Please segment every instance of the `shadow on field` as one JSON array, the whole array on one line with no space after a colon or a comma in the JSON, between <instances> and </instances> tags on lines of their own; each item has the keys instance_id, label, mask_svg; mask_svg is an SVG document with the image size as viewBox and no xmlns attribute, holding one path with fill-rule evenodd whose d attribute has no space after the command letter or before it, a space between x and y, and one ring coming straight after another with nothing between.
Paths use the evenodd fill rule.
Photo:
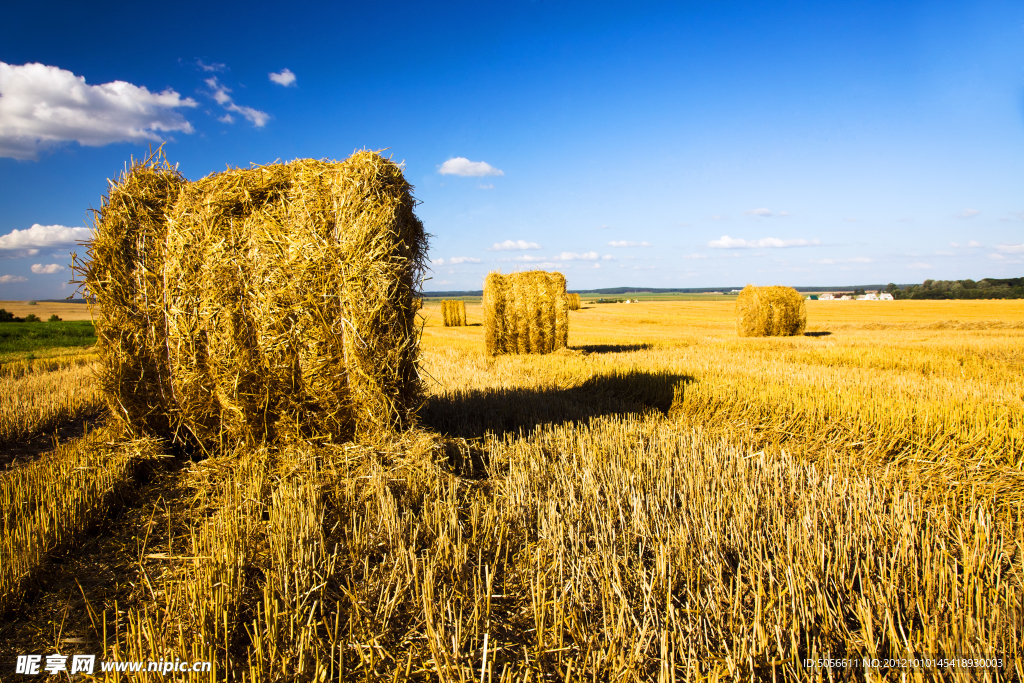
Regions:
<instances>
[{"instance_id":1,"label":"shadow on field","mask_svg":"<svg viewBox=\"0 0 1024 683\"><path fill-rule=\"evenodd\" d=\"M830 336L832 333L829 331L814 331L810 332L805 332L802 336L815 337L819 337Z\"/></svg>"},{"instance_id":2,"label":"shadow on field","mask_svg":"<svg viewBox=\"0 0 1024 683\"><path fill-rule=\"evenodd\" d=\"M573 346L571 349L596 354L610 353L631 352L651 349L653 345L646 343L639 344L601 344Z\"/></svg>"},{"instance_id":3,"label":"shadow on field","mask_svg":"<svg viewBox=\"0 0 1024 683\"><path fill-rule=\"evenodd\" d=\"M596 416L655 411L667 414L672 405L677 386L693 381L692 377L676 374L633 371L596 376L576 387L564 388L524 388L477 390L451 393L431 398L421 413L423 424L447 436L469 439L483 437L488 431L500 436L511 433L528 432L537 426L573 422L584 422Z\"/></svg>"}]
</instances>

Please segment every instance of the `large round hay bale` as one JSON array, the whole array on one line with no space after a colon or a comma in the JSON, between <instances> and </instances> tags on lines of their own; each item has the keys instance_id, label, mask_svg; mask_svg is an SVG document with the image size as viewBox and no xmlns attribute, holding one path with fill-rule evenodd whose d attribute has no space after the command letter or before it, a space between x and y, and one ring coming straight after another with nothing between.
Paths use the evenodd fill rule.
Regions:
<instances>
[{"instance_id":1,"label":"large round hay bale","mask_svg":"<svg viewBox=\"0 0 1024 683\"><path fill-rule=\"evenodd\" d=\"M806 308L803 296L793 288L781 286L759 287L748 285L738 295L736 303L737 331L740 337L761 336L790 336L803 334L806 326Z\"/></svg>"},{"instance_id":2,"label":"large round hay bale","mask_svg":"<svg viewBox=\"0 0 1024 683\"><path fill-rule=\"evenodd\" d=\"M465 303L460 300L442 300L442 315L445 327L467 326Z\"/></svg>"},{"instance_id":3,"label":"large round hay bale","mask_svg":"<svg viewBox=\"0 0 1024 683\"><path fill-rule=\"evenodd\" d=\"M108 386L113 403L126 406L122 413L132 428L208 448L231 442L265 442L291 436L331 441L381 436L405 424L419 403L422 390L416 369L419 337L414 320L416 291L425 266L426 234L413 212L415 201L398 165L365 150L340 163L310 160L231 170L181 185L163 209L164 239L146 242L140 249L161 266L153 288L141 289L135 281L103 282L106 273L124 271L134 255L125 251L100 252L117 222L117 214L101 208L86 286L108 318L99 320L100 350L111 374L127 359L116 350L135 330L119 321L131 315L140 300L152 301L161 320L146 324L157 347L151 350L158 377L168 377L169 399L162 405L167 425L131 421L141 395L129 385ZM128 195L136 174L153 172L134 166L110 196Z\"/></svg>"},{"instance_id":4,"label":"large round hay bale","mask_svg":"<svg viewBox=\"0 0 1024 683\"><path fill-rule=\"evenodd\" d=\"M565 292L565 277L559 272L529 271L505 275L495 272L489 274L484 283L483 301L486 348L488 355L540 353L548 353L568 345L568 302Z\"/></svg>"}]
</instances>

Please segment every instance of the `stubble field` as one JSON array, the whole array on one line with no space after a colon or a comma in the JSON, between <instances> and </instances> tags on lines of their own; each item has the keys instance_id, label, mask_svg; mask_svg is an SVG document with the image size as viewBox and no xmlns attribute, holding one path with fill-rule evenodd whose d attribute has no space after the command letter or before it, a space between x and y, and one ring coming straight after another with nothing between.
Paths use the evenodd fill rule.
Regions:
<instances>
[{"instance_id":1,"label":"stubble field","mask_svg":"<svg viewBox=\"0 0 1024 683\"><path fill-rule=\"evenodd\" d=\"M484 357L480 306L467 305L469 327L443 328L436 304L425 307L422 372L430 394L418 426L384 446L295 444L193 460L148 441L126 441L114 426L94 425L97 406L88 352L5 362L0 374L0 437L4 443L0 535L0 679L12 678L16 654L96 654L100 660L212 660L204 680L837 680L1022 680L1024 672L1024 304L1013 302L809 302L807 337L740 340L727 301L586 305L570 315L570 348L548 356ZM985 667L885 666L885 659L985 658ZM879 668L848 670L806 666L808 659L882 659ZM39 446L40 439L71 423L82 429ZM166 680L161 674L141 673L129 680Z\"/></svg>"}]
</instances>

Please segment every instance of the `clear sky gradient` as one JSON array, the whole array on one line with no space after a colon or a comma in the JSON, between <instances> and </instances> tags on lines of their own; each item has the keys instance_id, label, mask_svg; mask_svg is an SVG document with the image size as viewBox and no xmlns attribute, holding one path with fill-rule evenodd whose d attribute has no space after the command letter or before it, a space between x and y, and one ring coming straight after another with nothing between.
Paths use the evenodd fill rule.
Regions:
<instances>
[{"instance_id":1,"label":"clear sky gradient","mask_svg":"<svg viewBox=\"0 0 1024 683\"><path fill-rule=\"evenodd\" d=\"M107 186L129 159L166 140L166 154L192 180L225 168L305 157L343 159L356 149L383 149L405 167L431 240L432 274L426 290L479 289L487 271L539 267L564 271L572 289L619 286L708 287L746 284L835 285L1024 275L1024 9L1020 2L772 2L574 3L541 1L497 3L247 3L225 8L216 3L21 3L5 8L0 31L0 299L55 298L70 295L68 259Z\"/></svg>"}]
</instances>

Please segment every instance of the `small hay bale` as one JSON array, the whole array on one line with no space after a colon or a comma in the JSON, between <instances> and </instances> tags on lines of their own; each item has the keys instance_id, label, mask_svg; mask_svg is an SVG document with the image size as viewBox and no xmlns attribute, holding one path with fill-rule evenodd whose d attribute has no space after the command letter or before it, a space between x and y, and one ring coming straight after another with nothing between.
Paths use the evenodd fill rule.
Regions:
<instances>
[{"instance_id":1,"label":"small hay bale","mask_svg":"<svg viewBox=\"0 0 1024 683\"><path fill-rule=\"evenodd\" d=\"M761 287L747 285L738 296L736 301L737 331L740 337L763 336L792 336L802 334L806 327L806 306L803 297L793 288L781 286Z\"/></svg>"},{"instance_id":2,"label":"small hay bale","mask_svg":"<svg viewBox=\"0 0 1024 683\"><path fill-rule=\"evenodd\" d=\"M84 269L86 288L99 305L98 340L109 378L103 385L131 430L209 449L235 442L258 443L293 437L335 442L359 437L374 441L407 424L423 395L416 367L419 340L413 301L425 267L426 233L413 212L415 201L398 165L365 150L340 163L308 160L231 170L190 183L165 168L137 164L114 186L98 217L90 261ZM148 205L138 202L140 182L161 180L168 188ZM147 341L140 362L131 345L140 335ZM133 218L143 207L149 224Z\"/></svg>"},{"instance_id":3,"label":"small hay bale","mask_svg":"<svg viewBox=\"0 0 1024 683\"><path fill-rule=\"evenodd\" d=\"M506 354L548 353L567 346L568 336L568 300L565 293L565 279L563 274L541 271L530 271L505 275L495 272L490 273L485 280L483 299L486 351L491 356Z\"/></svg>"},{"instance_id":4,"label":"small hay bale","mask_svg":"<svg viewBox=\"0 0 1024 683\"><path fill-rule=\"evenodd\" d=\"M466 326L466 314L465 303L460 300L442 300L442 313L445 327L451 327Z\"/></svg>"},{"instance_id":5,"label":"small hay bale","mask_svg":"<svg viewBox=\"0 0 1024 683\"><path fill-rule=\"evenodd\" d=\"M568 310L580 310L581 304L580 297L578 293L568 293L567 296Z\"/></svg>"}]
</instances>

